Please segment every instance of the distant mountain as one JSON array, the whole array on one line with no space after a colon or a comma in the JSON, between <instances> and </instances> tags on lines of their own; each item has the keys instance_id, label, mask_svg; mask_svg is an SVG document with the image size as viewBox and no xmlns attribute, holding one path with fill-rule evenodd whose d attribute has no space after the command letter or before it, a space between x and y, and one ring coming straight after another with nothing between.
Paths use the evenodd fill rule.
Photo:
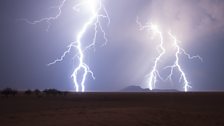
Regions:
<instances>
[{"instance_id":1,"label":"distant mountain","mask_svg":"<svg viewBox=\"0 0 224 126\"><path fill-rule=\"evenodd\" d=\"M129 86L121 90L121 92L148 92L151 90L147 89L144 89L139 86Z\"/></svg>"},{"instance_id":2,"label":"distant mountain","mask_svg":"<svg viewBox=\"0 0 224 126\"><path fill-rule=\"evenodd\" d=\"M181 92L175 89L154 89L150 92Z\"/></svg>"},{"instance_id":3,"label":"distant mountain","mask_svg":"<svg viewBox=\"0 0 224 126\"><path fill-rule=\"evenodd\" d=\"M137 86L131 85L133 86L129 86L119 91L124 92L180 92L178 90L174 89L157 89L149 90L147 87L146 89L139 87L141 86Z\"/></svg>"}]
</instances>

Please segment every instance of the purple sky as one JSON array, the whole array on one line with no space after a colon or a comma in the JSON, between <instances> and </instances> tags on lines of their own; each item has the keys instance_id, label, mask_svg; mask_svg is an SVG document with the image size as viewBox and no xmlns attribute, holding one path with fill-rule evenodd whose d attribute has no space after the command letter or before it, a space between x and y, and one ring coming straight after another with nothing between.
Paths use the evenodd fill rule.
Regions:
<instances>
[{"instance_id":1,"label":"purple sky","mask_svg":"<svg viewBox=\"0 0 224 126\"><path fill-rule=\"evenodd\" d=\"M85 60L95 74L96 80L93 80L89 75L86 84L87 91L115 91L130 85L138 85L146 88L145 76L151 69L153 64L153 60L157 54L155 41L151 39L147 32L140 31L135 19L138 17L142 23L151 22L158 24L164 32L171 30L181 41L181 46L187 50L190 54L195 55L199 54L204 60L202 63L197 60L188 61L185 56L181 58L181 63L192 86L191 91L224 90L224 70L222 66L224 63L223 53L224 41L224 1L220 0L103 0L111 19L111 23L109 27L106 26L106 22L102 22L108 37L108 44L103 47L98 46L103 43L102 34L97 39L98 44L96 51L92 50L87 51ZM76 4L76 0L67 0L62 10L62 14L57 20L53 21L50 30L46 32L47 24L43 22L36 25L30 25L17 19L22 18L26 18L30 20L37 20L44 17L53 16L57 13L57 9L51 7L60 4L60 0L21 0L17 1L13 0L4 0L0 2L1 15L0 24L0 89L10 87L20 89L35 89L56 88L62 90L73 90L72 78L70 76L74 68L72 60L72 54L67 56L63 62L47 67L46 64L61 56L67 45L74 40L76 34L85 20L85 16L75 12L71 9ZM171 88L181 90L183 85L179 83L157 82L158 88ZM90 41L92 37L93 28L91 28L83 39L86 41ZM169 58L163 58L164 63L169 63Z\"/></svg>"}]
</instances>

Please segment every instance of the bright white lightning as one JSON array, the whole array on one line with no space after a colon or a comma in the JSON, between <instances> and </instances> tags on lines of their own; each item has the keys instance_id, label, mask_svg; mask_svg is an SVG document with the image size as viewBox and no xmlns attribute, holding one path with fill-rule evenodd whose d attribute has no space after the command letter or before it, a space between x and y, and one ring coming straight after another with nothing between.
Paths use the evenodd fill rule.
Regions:
<instances>
[{"instance_id":1,"label":"bright white lightning","mask_svg":"<svg viewBox=\"0 0 224 126\"><path fill-rule=\"evenodd\" d=\"M159 54L156 58L154 62L154 63L153 67L151 71L147 76L148 77L147 81L149 85L149 89L152 90L154 88L157 81L157 77L159 77L161 80L161 77L157 68L158 66L158 64L161 58L165 53L166 51L164 47L164 41L162 33L159 29L157 25L152 24L152 23L144 25L144 26L138 21L138 17L136 21L137 23L140 27L140 30L145 30L143 29L149 30L153 32L153 34L158 34L160 39L160 42L157 48Z\"/></svg>"},{"instance_id":2,"label":"bright white lightning","mask_svg":"<svg viewBox=\"0 0 224 126\"><path fill-rule=\"evenodd\" d=\"M169 36L173 39L173 46L174 46L176 50L175 55L175 61L173 65L172 66L168 66L164 68L168 68L172 69L170 71L170 75L169 73L168 77L171 81L172 79L173 72L175 68L180 72L180 76L179 81L180 82L182 81L184 85L184 87L183 87L185 92L187 92L189 87L190 88L191 88L190 83L187 78L185 73L182 68L179 61L181 60L179 59L181 54L183 54L187 56L189 58L187 59L192 59L196 58L202 61L202 58L201 57L197 55L198 56L189 56L191 55L187 53L184 49L179 46L177 38L170 32L168 32Z\"/></svg>"},{"instance_id":3,"label":"bright white lightning","mask_svg":"<svg viewBox=\"0 0 224 126\"><path fill-rule=\"evenodd\" d=\"M71 76L73 78L74 86L76 90L76 92L80 92L80 87L81 85L81 90L83 93L85 90L85 84L86 78L88 74L91 74L92 78L95 79L93 73L90 69L88 65L84 62L85 54L84 54L86 50L92 47L95 49L94 47L96 43L97 33L99 33L98 28L103 35L105 42L103 45L107 44L108 39L107 41L106 35L101 24L100 19L103 18L107 19L108 23L109 26L110 22L110 19L106 10L104 6L103 5L101 0L81 0L79 3L74 6L73 7L74 10L78 12L78 10L79 12L81 7L84 7L86 11L88 11L91 16L90 17L84 24L76 36L76 40L70 43L67 50L63 53L61 57L57 59L53 62L48 64L48 65L52 65L58 62L59 62L63 61L65 56L69 53L70 53L73 48L77 50L77 55L76 53L75 57L78 57L78 64L76 68L74 70ZM23 20L30 24L35 24L43 22L47 22L48 24L47 32L51 25L51 21L55 20L59 18L62 12L62 8L67 0L62 0L61 4L57 7L59 11L56 16L49 17L34 21L30 21L26 19L21 19ZM90 44L85 47L83 47L82 43L82 39L84 36L86 32L93 24L94 28L94 33L93 40ZM80 84L78 81L78 74L82 74Z\"/></svg>"},{"instance_id":4,"label":"bright white lightning","mask_svg":"<svg viewBox=\"0 0 224 126\"><path fill-rule=\"evenodd\" d=\"M167 52L165 47L164 46L164 39L163 34L160 30L158 26L151 23L147 23L146 25L142 25L137 18L137 20L136 21L140 28L140 30L144 30L145 28L148 32L149 31L153 32L153 34L158 34L160 39L160 42L157 48L159 55L155 58L153 67L149 74L145 77L147 77L147 82L149 86L149 89L152 90L156 87L157 78L164 80L159 73L159 72L158 68L159 62L166 52ZM184 91L187 92L189 87L190 88L191 88L190 83L187 78L185 73L182 68L180 64L180 55L182 54L186 55L188 59L198 59L202 61L202 59L200 56L196 55L197 56L192 56L185 51L184 49L180 47L177 40L175 36L170 33L172 32L168 32L169 37L174 41L172 42L176 50L175 53L175 61L173 65L171 66L166 66L164 69L170 68L170 73L167 78L171 80L174 73L174 69L176 68L179 71L180 75L179 82L183 82L184 86Z\"/></svg>"}]
</instances>

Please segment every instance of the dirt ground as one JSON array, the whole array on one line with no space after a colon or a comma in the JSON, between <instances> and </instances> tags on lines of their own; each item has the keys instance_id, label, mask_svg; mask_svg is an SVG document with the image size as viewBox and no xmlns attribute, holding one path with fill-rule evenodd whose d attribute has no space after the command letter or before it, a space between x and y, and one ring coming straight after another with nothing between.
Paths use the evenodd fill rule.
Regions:
<instances>
[{"instance_id":1,"label":"dirt ground","mask_svg":"<svg viewBox=\"0 0 224 126\"><path fill-rule=\"evenodd\" d=\"M34 96L36 95L26 96L23 95L6 97L0 96L0 126L168 126L166 125L175 126L224 126L224 93L77 93L69 94L65 96Z\"/></svg>"}]
</instances>

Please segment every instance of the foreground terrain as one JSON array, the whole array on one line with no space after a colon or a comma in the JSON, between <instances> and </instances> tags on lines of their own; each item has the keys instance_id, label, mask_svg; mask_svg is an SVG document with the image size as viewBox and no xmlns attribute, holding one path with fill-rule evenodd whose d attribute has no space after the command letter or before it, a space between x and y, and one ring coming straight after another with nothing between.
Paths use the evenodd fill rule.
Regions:
<instances>
[{"instance_id":1,"label":"foreground terrain","mask_svg":"<svg viewBox=\"0 0 224 126\"><path fill-rule=\"evenodd\" d=\"M3 96L0 97L0 125L3 126L102 126L145 126L164 126L168 125L177 126L224 126L224 93L79 93L75 94L59 95L43 95L39 96L33 95L28 96L24 95L11 96L7 97Z\"/></svg>"}]
</instances>

